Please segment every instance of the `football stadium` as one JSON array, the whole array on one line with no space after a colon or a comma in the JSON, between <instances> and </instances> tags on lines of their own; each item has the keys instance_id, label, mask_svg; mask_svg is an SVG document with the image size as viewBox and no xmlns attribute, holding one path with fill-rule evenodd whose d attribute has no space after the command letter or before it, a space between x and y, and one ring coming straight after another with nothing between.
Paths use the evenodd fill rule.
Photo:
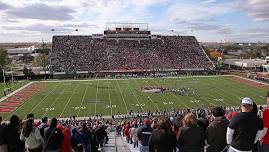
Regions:
<instances>
[{"instance_id":1,"label":"football stadium","mask_svg":"<svg viewBox=\"0 0 269 152\"><path fill-rule=\"evenodd\" d=\"M34 113L36 118L49 117L68 118L73 116L80 117L105 116L107 118L121 115L145 113L150 112L169 112L176 111L180 109L203 108L207 108L213 106L221 106L229 108L238 106L242 98L246 95L250 95L254 99L256 103L262 105L266 97L266 91L269 87L266 84L231 75L222 76L210 75L209 72L214 69L214 65L197 41L194 36L157 36L151 35L151 31L143 27L148 27L146 23L132 24L121 23L123 24L108 24L106 29L103 35L81 36L77 35L73 36L66 35L53 37L50 62L51 76L56 79L33 82L22 82L15 85L13 89L17 92L3 100L0 104L1 116L6 119L15 114L21 117L25 116L29 113ZM60 78L72 76L76 80L65 80ZM18 86L23 86L18 91ZM199 76L191 76L195 74Z\"/></svg>"},{"instance_id":2,"label":"football stadium","mask_svg":"<svg viewBox=\"0 0 269 152\"><path fill-rule=\"evenodd\" d=\"M269 59L266 45L257 43L252 48L252 44L228 44L220 43L220 47L213 44L209 50L205 43L200 43L194 35L179 35L153 34L147 23L107 23L102 34L52 34L50 46L46 48L45 43L35 45L39 47L19 48L15 45L12 49L8 44L2 44L8 50L0 49L0 67L3 80L0 84L0 90L4 90L0 97L0 152L244 152L268 152L269 148L269 111L268 107L269 101L268 69ZM223 63L224 53L226 58L234 57L243 51L236 52L232 49L246 49L249 55L261 56L265 59L244 59L245 63L240 55L235 59L230 59ZM29 44L19 43L21 47ZM262 51L257 53L257 48L261 48ZM10 63L5 65L5 60ZM56 29L51 29L52 33ZM228 46L229 50L224 50Z\"/></svg>"}]
</instances>

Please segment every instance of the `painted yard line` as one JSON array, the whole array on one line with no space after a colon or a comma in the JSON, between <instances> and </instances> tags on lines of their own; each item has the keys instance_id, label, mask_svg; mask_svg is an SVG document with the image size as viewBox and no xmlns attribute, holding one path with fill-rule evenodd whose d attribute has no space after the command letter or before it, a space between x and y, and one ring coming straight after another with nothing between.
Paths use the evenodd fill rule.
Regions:
<instances>
[{"instance_id":1,"label":"painted yard line","mask_svg":"<svg viewBox=\"0 0 269 152\"><path fill-rule=\"evenodd\" d=\"M208 91L206 95L213 97L214 99L218 99L221 97L219 96L215 96L214 93L211 93ZM226 102L220 101L221 102L225 105L228 106L230 105ZM214 82L212 85L211 81L206 82L211 85L209 86L214 86ZM211 102L207 102L214 105L215 106L217 105ZM215 92L217 95L218 93L218 92L214 90L211 91ZM207 80L207 79L206 78L206 80ZM203 96L203 98L204 98L204 97Z\"/></svg>"},{"instance_id":2,"label":"painted yard line","mask_svg":"<svg viewBox=\"0 0 269 152\"><path fill-rule=\"evenodd\" d=\"M125 105L126 110L127 114L129 111L125 100L123 96L122 91L118 82L118 81L115 82L117 83L120 93L121 97Z\"/></svg>"},{"instance_id":3,"label":"painted yard line","mask_svg":"<svg viewBox=\"0 0 269 152\"><path fill-rule=\"evenodd\" d=\"M1 102L12 96L18 92L22 90L32 84L34 83L32 82L30 82L28 83L16 90L12 92L6 96L5 96L1 98L0 97L0 102Z\"/></svg>"},{"instance_id":4,"label":"painted yard line","mask_svg":"<svg viewBox=\"0 0 269 152\"><path fill-rule=\"evenodd\" d=\"M137 97L134 93L135 92L132 88L131 90L132 87L131 87L129 82L131 81L128 81L128 88L131 93L132 91L132 94L135 98L141 109L142 110L144 111L144 109Z\"/></svg>"},{"instance_id":5,"label":"painted yard line","mask_svg":"<svg viewBox=\"0 0 269 152\"><path fill-rule=\"evenodd\" d=\"M60 84L58 84L55 88L50 91L40 102L37 102L39 103L35 105L34 108L32 108L30 112L27 113L31 113L35 110L33 109L37 109L35 108L37 107L43 102L44 102L47 97L52 94L52 91L53 93ZM25 119L27 116L24 117L24 118Z\"/></svg>"},{"instance_id":6,"label":"painted yard line","mask_svg":"<svg viewBox=\"0 0 269 152\"><path fill-rule=\"evenodd\" d=\"M67 85L66 85L61 93L58 93L60 94L56 97L58 98L55 98L55 99L52 104L51 104L49 108L53 108L52 107L61 96L63 93L64 95L64 92L67 87ZM45 113L42 115L42 119L45 115L46 117L47 112L49 111L45 109Z\"/></svg>"},{"instance_id":7,"label":"painted yard line","mask_svg":"<svg viewBox=\"0 0 269 152\"><path fill-rule=\"evenodd\" d=\"M110 105L110 111L111 109L110 113L112 117L113 114L112 103L110 93L110 87L109 83L107 83L108 85L108 92ZM107 82L109 82L108 80Z\"/></svg>"},{"instance_id":8,"label":"painted yard line","mask_svg":"<svg viewBox=\"0 0 269 152\"><path fill-rule=\"evenodd\" d=\"M149 99L154 107L159 111L160 111L160 109L156 103L151 99L151 97L144 92L142 92L143 95L147 97L147 99ZM134 80L137 85L138 87L139 85L139 83L135 80L137 79Z\"/></svg>"},{"instance_id":9,"label":"painted yard line","mask_svg":"<svg viewBox=\"0 0 269 152\"><path fill-rule=\"evenodd\" d=\"M97 112L96 114L97 110L97 104L98 96L98 92L99 80L97 78L97 87L95 99L95 107L94 111L95 110L94 114L96 117Z\"/></svg>"},{"instance_id":10,"label":"painted yard line","mask_svg":"<svg viewBox=\"0 0 269 152\"><path fill-rule=\"evenodd\" d=\"M65 111L72 98L75 93L76 88L80 85L79 84L78 82L75 88L74 86L74 88L71 95L68 100L64 107L64 108L61 113L59 117L60 119L61 117Z\"/></svg>"},{"instance_id":11,"label":"painted yard line","mask_svg":"<svg viewBox=\"0 0 269 152\"><path fill-rule=\"evenodd\" d=\"M79 106L78 112L76 117L78 117L80 113L82 105L84 102L84 100L86 95L87 89L88 91L89 84L87 84L87 86L84 92L83 97L81 101L80 108Z\"/></svg>"}]
</instances>

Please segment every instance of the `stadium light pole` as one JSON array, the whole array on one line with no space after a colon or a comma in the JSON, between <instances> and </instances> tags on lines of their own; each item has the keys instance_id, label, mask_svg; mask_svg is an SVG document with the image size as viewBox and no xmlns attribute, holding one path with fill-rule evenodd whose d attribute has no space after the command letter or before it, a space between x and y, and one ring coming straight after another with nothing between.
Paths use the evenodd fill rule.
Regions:
<instances>
[{"instance_id":1,"label":"stadium light pole","mask_svg":"<svg viewBox=\"0 0 269 152\"><path fill-rule=\"evenodd\" d=\"M6 92L6 88L5 77L5 71L3 67L2 71L3 75L4 88L4 93L6 96L5 90Z\"/></svg>"}]
</instances>

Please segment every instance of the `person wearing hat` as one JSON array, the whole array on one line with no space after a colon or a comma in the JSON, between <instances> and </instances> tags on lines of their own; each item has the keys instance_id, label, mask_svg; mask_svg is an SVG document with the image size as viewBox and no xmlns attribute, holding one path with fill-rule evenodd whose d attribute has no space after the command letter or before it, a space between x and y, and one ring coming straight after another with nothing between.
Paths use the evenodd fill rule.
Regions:
<instances>
[{"instance_id":1,"label":"person wearing hat","mask_svg":"<svg viewBox=\"0 0 269 152\"><path fill-rule=\"evenodd\" d=\"M149 139L149 138L153 130L150 125L150 121L149 118L145 118L144 121L144 125L139 128L138 131L138 138L140 142L141 146L140 147L140 152L148 152L149 150L149 145L148 147Z\"/></svg>"},{"instance_id":2,"label":"person wearing hat","mask_svg":"<svg viewBox=\"0 0 269 152\"><path fill-rule=\"evenodd\" d=\"M250 97L246 97L242 99L241 104L241 112L234 116L231 120L228 126L226 136L227 144L230 145L228 152L253 152L254 147L254 143L256 143L260 138L262 134L263 126L263 124L261 120L257 115L252 112L253 106L253 101Z\"/></svg>"}]
</instances>

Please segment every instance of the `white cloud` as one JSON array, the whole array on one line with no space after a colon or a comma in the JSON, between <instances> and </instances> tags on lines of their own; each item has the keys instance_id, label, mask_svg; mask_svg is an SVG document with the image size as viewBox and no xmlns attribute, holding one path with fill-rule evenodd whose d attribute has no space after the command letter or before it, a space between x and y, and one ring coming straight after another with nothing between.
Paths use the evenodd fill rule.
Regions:
<instances>
[{"instance_id":1,"label":"white cloud","mask_svg":"<svg viewBox=\"0 0 269 152\"><path fill-rule=\"evenodd\" d=\"M205 19L211 18L215 16L227 13L234 11L235 8L234 3L229 2L225 3L209 3L197 2L195 3L191 2L189 3L179 2L169 8L168 12L168 16L171 22L172 21L189 21Z\"/></svg>"},{"instance_id":2,"label":"white cloud","mask_svg":"<svg viewBox=\"0 0 269 152\"><path fill-rule=\"evenodd\" d=\"M267 0L246 0L245 5L242 6L244 11L245 11L248 16L257 21L269 21L269 1Z\"/></svg>"}]
</instances>

